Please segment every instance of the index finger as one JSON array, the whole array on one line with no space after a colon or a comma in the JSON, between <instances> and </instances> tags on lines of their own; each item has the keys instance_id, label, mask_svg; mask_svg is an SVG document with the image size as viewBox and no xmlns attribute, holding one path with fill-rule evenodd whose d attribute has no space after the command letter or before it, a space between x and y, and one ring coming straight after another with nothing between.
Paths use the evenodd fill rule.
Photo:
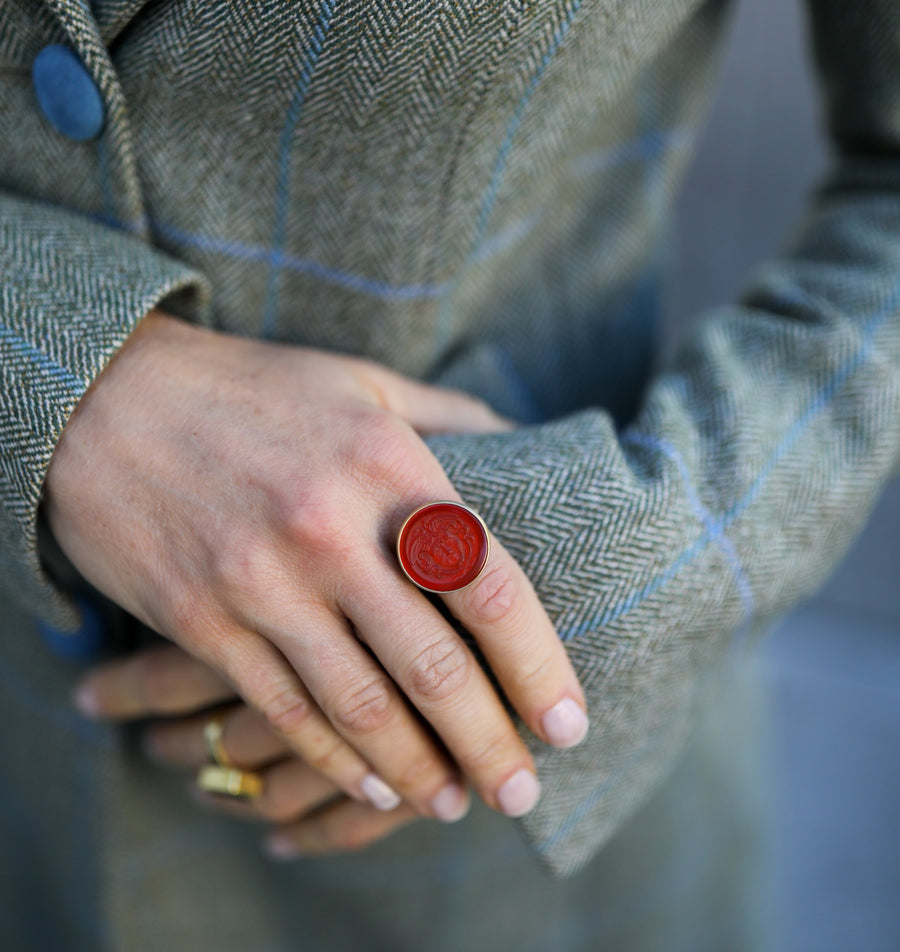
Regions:
<instances>
[{"instance_id":1,"label":"index finger","mask_svg":"<svg viewBox=\"0 0 900 952\"><path fill-rule=\"evenodd\" d=\"M75 690L74 702L79 710L88 717L116 720L133 720L152 716L187 714L234 697L234 689L216 672L174 645L165 645L147 649L125 657L106 662L91 669Z\"/></svg>"}]
</instances>

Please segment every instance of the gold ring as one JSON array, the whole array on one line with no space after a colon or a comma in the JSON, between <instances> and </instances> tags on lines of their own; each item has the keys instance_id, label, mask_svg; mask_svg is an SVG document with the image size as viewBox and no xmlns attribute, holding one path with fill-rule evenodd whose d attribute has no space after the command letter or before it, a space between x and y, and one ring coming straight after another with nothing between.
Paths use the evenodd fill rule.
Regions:
<instances>
[{"instance_id":1,"label":"gold ring","mask_svg":"<svg viewBox=\"0 0 900 952\"><path fill-rule=\"evenodd\" d=\"M215 764L224 767L233 767L234 763L225 750L223 740L225 715L229 712L223 709L207 721L203 728L203 734L209 755Z\"/></svg>"},{"instance_id":2,"label":"gold ring","mask_svg":"<svg viewBox=\"0 0 900 952\"><path fill-rule=\"evenodd\" d=\"M262 777L256 773L232 767L212 765L206 765L199 770L196 781L199 789L212 794L240 799L257 800L262 795L264 786Z\"/></svg>"}]
</instances>

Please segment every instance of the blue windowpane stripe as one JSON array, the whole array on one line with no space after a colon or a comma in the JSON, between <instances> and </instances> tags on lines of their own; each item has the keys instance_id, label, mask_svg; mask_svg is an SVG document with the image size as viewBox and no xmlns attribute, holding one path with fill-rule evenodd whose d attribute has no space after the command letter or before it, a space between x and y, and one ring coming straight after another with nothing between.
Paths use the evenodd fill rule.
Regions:
<instances>
[{"instance_id":1,"label":"blue windowpane stripe","mask_svg":"<svg viewBox=\"0 0 900 952\"><path fill-rule=\"evenodd\" d=\"M573 162L573 171L576 175L585 177L608 171L618 165L643 161L650 162L665 152L689 149L693 145L695 135L693 130L688 128L677 128L670 130L653 130L632 141L592 151L581 156Z\"/></svg>"},{"instance_id":2,"label":"blue windowpane stripe","mask_svg":"<svg viewBox=\"0 0 900 952\"><path fill-rule=\"evenodd\" d=\"M582 5L582 0L574 0L567 11L563 21L557 29L545 54L532 77L515 110L509 123L495 163L491 179L482 202L473 245L476 250L484 237L497 199L511 149L528 106L546 71L571 28L573 22Z\"/></svg>"},{"instance_id":3,"label":"blue windowpane stripe","mask_svg":"<svg viewBox=\"0 0 900 952\"><path fill-rule=\"evenodd\" d=\"M173 244L193 248L207 254L216 254L304 275L341 287L346 290L392 302L403 303L441 299L448 295L456 285L456 280L432 283L393 284L329 266L314 260L284 253L280 248L250 244L181 229L154 218L149 224L155 233ZM656 157L667 149L679 149L689 145L693 135L689 130L676 130L648 134L638 140L591 152L576 161L572 169L575 175L586 175L612 168L616 165ZM471 262L482 263L506 251L529 236L544 220L544 215L536 213L514 221L492 236L485 239L472 253ZM102 217L104 223L136 230L144 223L126 223Z\"/></svg>"},{"instance_id":4,"label":"blue windowpane stripe","mask_svg":"<svg viewBox=\"0 0 900 952\"><path fill-rule=\"evenodd\" d=\"M613 623L641 604L661 589L698 556L745 512L758 496L778 464L797 442L871 353L872 341L878 331L900 308L900 290L897 290L884 307L864 325L861 331L861 340L853 356L843 364L816 393L785 434L747 491L725 512L711 521L698 540L682 552L670 566L642 588L631 593L614 606L594 618L560 632L562 641L569 642Z\"/></svg>"},{"instance_id":5,"label":"blue windowpane stripe","mask_svg":"<svg viewBox=\"0 0 900 952\"><path fill-rule=\"evenodd\" d=\"M276 190L276 222L273 244L275 255L272 260L262 320L262 336L270 337L274 329L277 310L277 297L281 250L284 245L286 219L290 193L289 183L293 140L296 128L302 113L311 81L331 25L335 4L334 0L326 0L322 7L309 50L302 67L296 91L288 111L279 146L278 175Z\"/></svg>"},{"instance_id":6,"label":"blue windowpane stripe","mask_svg":"<svg viewBox=\"0 0 900 952\"><path fill-rule=\"evenodd\" d=\"M247 261L267 264L273 267L307 275L314 278L343 287L348 290L392 301L404 302L441 297L447 285L420 284L404 285L393 285L327 266L313 260L285 254L278 250L218 238L202 234L185 231L153 219L151 225L156 233L174 243L194 248L207 253L219 254Z\"/></svg>"},{"instance_id":7,"label":"blue windowpane stripe","mask_svg":"<svg viewBox=\"0 0 900 952\"><path fill-rule=\"evenodd\" d=\"M726 534L723 526L701 502L684 459L676 447L667 441L650 435L636 432L628 432L622 436L622 443L641 446L661 454L674 463L680 475L688 503L694 514L705 530L708 541L718 546L724 554L733 573L744 608L744 619L752 617L754 607L754 599L750 584L733 543Z\"/></svg>"}]
</instances>

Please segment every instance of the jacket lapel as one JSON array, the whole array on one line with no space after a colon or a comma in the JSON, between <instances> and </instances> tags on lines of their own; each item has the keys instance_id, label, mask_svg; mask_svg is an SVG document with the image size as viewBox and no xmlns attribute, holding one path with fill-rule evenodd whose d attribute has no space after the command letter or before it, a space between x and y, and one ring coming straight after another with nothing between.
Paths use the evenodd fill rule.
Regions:
<instances>
[{"instance_id":1,"label":"jacket lapel","mask_svg":"<svg viewBox=\"0 0 900 952\"><path fill-rule=\"evenodd\" d=\"M147 4L148 0L91 0L90 8L96 21L98 31L105 46L110 47L121 33L142 8Z\"/></svg>"}]
</instances>

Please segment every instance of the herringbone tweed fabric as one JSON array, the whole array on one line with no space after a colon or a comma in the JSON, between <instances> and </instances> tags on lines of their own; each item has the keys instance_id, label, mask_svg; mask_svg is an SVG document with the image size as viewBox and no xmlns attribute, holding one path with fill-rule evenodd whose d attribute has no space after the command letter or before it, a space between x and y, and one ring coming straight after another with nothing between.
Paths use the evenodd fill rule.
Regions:
<instances>
[{"instance_id":1,"label":"herringbone tweed fabric","mask_svg":"<svg viewBox=\"0 0 900 952\"><path fill-rule=\"evenodd\" d=\"M368 355L410 375L469 388L527 425L511 435L437 438L430 443L452 480L525 567L569 648L591 701L592 733L586 745L565 754L534 746L546 794L522 827L545 864L557 872L574 872L610 838L667 772L690 732L701 700L736 644L820 584L858 531L893 465L900 440L900 6L893 0L808 0L827 119L836 146L834 166L781 255L757 273L741 302L704 316L671 370L650 377L661 235L708 96L727 0L336 0L145 3L141 0L13 0L0 7L0 342L3 354L1 576L6 597L56 625L73 625L76 615L38 565L35 523L42 482L54 444L77 400L153 303L222 330ZM35 99L28 70L39 49L53 41L73 46L93 74L106 102L106 127L97 142L71 143L46 124Z\"/></svg>"}]
</instances>

